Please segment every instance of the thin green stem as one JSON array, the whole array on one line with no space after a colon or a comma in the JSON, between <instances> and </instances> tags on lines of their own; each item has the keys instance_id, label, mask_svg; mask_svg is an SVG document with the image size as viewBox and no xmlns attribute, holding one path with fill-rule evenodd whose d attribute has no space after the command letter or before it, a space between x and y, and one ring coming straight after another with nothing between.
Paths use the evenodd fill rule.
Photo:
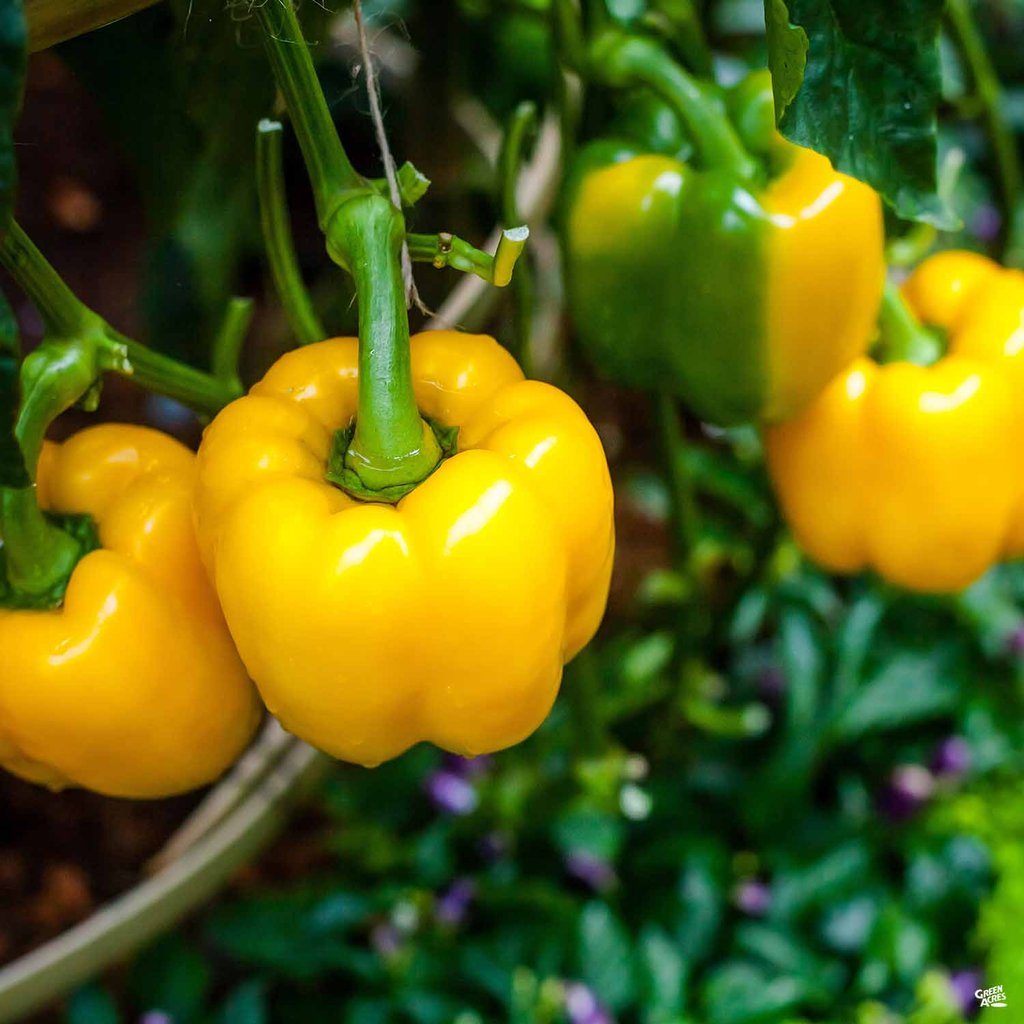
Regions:
<instances>
[{"instance_id":1,"label":"thin green stem","mask_svg":"<svg viewBox=\"0 0 1024 1024\"><path fill-rule=\"evenodd\" d=\"M906 361L927 365L935 361L941 353L941 347L936 337L919 322L903 298L897 286L890 282L886 282L879 314L879 322L883 351L888 361Z\"/></svg>"},{"instance_id":2,"label":"thin green stem","mask_svg":"<svg viewBox=\"0 0 1024 1024\"><path fill-rule=\"evenodd\" d=\"M682 432L676 400L667 391L660 391L654 400L663 460L668 476L671 507L671 517L674 560L677 569L685 578L690 579L693 555L699 536L699 521L693 483L686 461L686 441Z\"/></svg>"},{"instance_id":3,"label":"thin green stem","mask_svg":"<svg viewBox=\"0 0 1024 1024\"><path fill-rule=\"evenodd\" d=\"M649 17L655 22L664 21L678 49L690 68L702 77L713 78L713 55L702 24L700 13L694 0L655 0Z\"/></svg>"},{"instance_id":4,"label":"thin green stem","mask_svg":"<svg viewBox=\"0 0 1024 1024\"><path fill-rule=\"evenodd\" d=\"M617 88L645 87L652 90L674 109L692 134L700 159L705 166L730 171L743 182L753 179L757 172L757 163L745 150L736 132L716 101L654 40L613 31L597 38L588 63L588 75L595 80Z\"/></svg>"},{"instance_id":5,"label":"thin green stem","mask_svg":"<svg viewBox=\"0 0 1024 1024\"><path fill-rule=\"evenodd\" d=\"M538 126L537 106L532 101L523 101L514 110L508 121L498 161L499 187L502 220L507 224L519 224L522 220L517 195L521 169L526 148L534 143ZM513 296L512 308L513 328L515 339L515 355L527 376L532 376L532 336L534 285L530 264L527 259L516 276L512 286Z\"/></svg>"},{"instance_id":6,"label":"thin green stem","mask_svg":"<svg viewBox=\"0 0 1024 1024\"><path fill-rule=\"evenodd\" d=\"M241 393L242 387L239 366L241 351L254 314L253 299L235 296L229 301L223 319L213 342L211 363L214 377Z\"/></svg>"},{"instance_id":7,"label":"thin green stem","mask_svg":"<svg viewBox=\"0 0 1024 1024\"><path fill-rule=\"evenodd\" d=\"M407 234L406 240L411 258L417 262L429 262L436 268L450 267L464 272L471 273L498 287L505 287L512 278L512 272L529 236L528 228L521 226L504 230L499 240L497 252L492 256L474 247L457 236L445 232L437 234Z\"/></svg>"},{"instance_id":8,"label":"thin green stem","mask_svg":"<svg viewBox=\"0 0 1024 1024\"><path fill-rule=\"evenodd\" d=\"M110 328L99 354L101 368L131 379L145 389L174 399L204 415L212 416L243 392L238 379L224 380L148 348L140 343L124 336Z\"/></svg>"},{"instance_id":9,"label":"thin green stem","mask_svg":"<svg viewBox=\"0 0 1024 1024\"><path fill-rule=\"evenodd\" d=\"M325 229L334 211L343 200L345 192L365 187L365 181L354 169L347 156L333 124L324 95L317 79L310 52L290 0L264 0L255 10L263 28L263 41L278 87L283 95L309 173L321 228Z\"/></svg>"},{"instance_id":10,"label":"thin green stem","mask_svg":"<svg viewBox=\"0 0 1024 1024\"><path fill-rule=\"evenodd\" d=\"M292 331L299 343L304 345L323 340L327 335L314 309L310 296L303 282L294 247L284 187L281 152L282 126L280 122L264 119L257 125L256 166L261 223L264 243L276 289Z\"/></svg>"},{"instance_id":11,"label":"thin green stem","mask_svg":"<svg viewBox=\"0 0 1024 1024\"><path fill-rule=\"evenodd\" d=\"M408 318L400 262L401 247L404 239L404 221L400 212L385 197L372 192L351 198L340 207L328 230L328 250L353 275L359 306L359 348L358 411L354 433L345 456L345 466L366 490L395 499L423 480L438 464L442 454L433 433L419 414L413 388Z\"/></svg>"},{"instance_id":12,"label":"thin green stem","mask_svg":"<svg viewBox=\"0 0 1024 1024\"><path fill-rule=\"evenodd\" d=\"M66 337L75 337L94 329L102 322L101 318L79 300L26 234L18 223L12 219L0 242L0 261L12 275L37 309L48 333Z\"/></svg>"},{"instance_id":13,"label":"thin green stem","mask_svg":"<svg viewBox=\"0 0 1024 1024\"><path fill-rule=\"evenodd\" d=\"M1022 182L1021 165L1016 140L1005 116L1003 90L974 17L970 0L947 0L947 16L951 31L964 63L970 71L976 93L981 104L996 160L1004 210L1004 236L1008 233L1016 216Z\"/></svg>"}]
</instances>

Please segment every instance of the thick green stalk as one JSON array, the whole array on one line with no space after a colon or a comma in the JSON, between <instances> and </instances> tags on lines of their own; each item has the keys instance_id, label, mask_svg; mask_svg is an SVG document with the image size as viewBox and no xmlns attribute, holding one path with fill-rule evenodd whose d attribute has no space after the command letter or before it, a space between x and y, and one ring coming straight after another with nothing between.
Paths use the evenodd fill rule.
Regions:
<instances>
[{"instance_id":1,"label":"thick green stalk","mask_svg":"<svg viewBox=\"0 0 1024 1024\"><path fill-rule=\"evenodd\" d=\"M731 171L738 178L745 181L753 179L757 172L757 163L744 149L737 134L717 102L654 40L613 31L606 33L596 40L588 65L587 75L595 80L619 88L644 87L652 90L674 109L692 134L702 164L706 167Z\"/></svg>"},{"instance_id":2,"label":"thick green stalk","mask_svg":"<svg viewBox=\"0 0 1024 1024\"><path fill-rule=\"evenodd\" d=\"M344 192L365 187L366 182L355 170L349 160L334 127L326 101L317 79L310 52L290 0L266 0L256 5L255 12L263 27L263 40L278 87L283 95L311 181L320 225L325 230L338 204L344 201Z\"/></svg>"},{"instance_id":3,"label":"thick green stalk","mask_svg":"<svg viewBox=\"0 0 1024 1024\"><path fill-rule=\"evenodd\" d=\"M354 432L345 457L345 464L367 490L393 498L411 489L433 471L442 456L433 433L420 416L413 391L408 319L399 257L404 237L404 218L389 200L373 192L349 198L338 210L328 229L328 248L333 258L350 271L355 283L359 308L359 360L358 411Z\"/></svg>"}]
</instances>

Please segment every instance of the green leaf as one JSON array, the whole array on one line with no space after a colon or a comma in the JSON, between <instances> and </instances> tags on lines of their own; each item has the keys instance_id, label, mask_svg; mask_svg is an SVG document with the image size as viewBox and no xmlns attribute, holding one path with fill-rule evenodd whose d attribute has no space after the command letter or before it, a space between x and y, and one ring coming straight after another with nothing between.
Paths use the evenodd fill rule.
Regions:
<instances>
[{"instance_id":1,"label":"green leaf","mask_svg":"<svg viewBox=\"0 0 1024 1024\"><path fill-rule=\"evenodd\" d=\"M14 430L20 399L19 375L20 363L17 328L13 313L5 297L0 292L0 487L21 488L29 486L31 482Z\"/></svg>"},{"instance_id":2,"label":"green leaf","mask_svg":"<svg viewBox=\"0 0 1024 1024\"><path fill-rule=\"evenodd\" d=\"M218 1018L220 1024L269 1024L269 1014L264 983L257 980L251 980L242 983L232 990L222 1004Z\"/></svg>"},{"instance_id":3,"label":"green leaf","mask_svg":"<svg viewBox=\"0 0 1024 1024\"><path fill-rule=\"evenodd\" d=\"M683 1007L687 969L687 965L676 943L662 930L649 925L640 935L638 949L638 966L645 1024L654 1024L675 1019Z\"/></svg>"},{"instance_id":4,"label":"green leaf","mask_svg":"<svg viewBox=\"0 0 1024 1024\"><path fill-rule=\"evenodd\" d=\"M854 693L839 714L832 731L836 738L848 741L869 732L901 727L946 713L955 706L958 693L957 681L953 671L953 650L947 645L925 653L899 651L886 661L878 672Z\"/></svg>"},{"instance_id":5,"label":"green leaf","mask_svg":"<svg viewBox=\"0 0 1024 1024\"><path fill-rule=\"evenodd\" d=\"M627 931L607 905L592 901L584 909L580 917L579 930L579 969L581 978L612 1011L619 1011L634 999L636 986L631 942Z\"/></svg>"},{"instance_id":6,"label":"green leaf","mask_svg":"<svg viewBox=\"0 0 1024 1024\"><path fill-rule=\"evenodd\" d=\"M940 99L939 32L944 0L906 0L896 5L887 0L790 0L787 20L783 0L769 0L766 12L771 67L784 108L779 128L788 139L826 154L838 169L872 185L902 218L927 222L943 228L955 228L958 221L937 193L937 109ZM796 82L791 23L806 32L809 43L802 84L787 106L785 102Z\"/></svg>"},{"instance_id":7,"label":"green leaf","mask_svg":"<svg viewBox=\"0 0 1024 1024\"><path fill-rule=\"evenodd\" d=\"M71 997L68 1003L66 1019L68 1024L119 1024L120 1017L112 996L103 988L95 984L90 984L77 990Z\"/></svg>"},{"instance_id":8,"label":"green leaf","mask_svg":"<svg viewBox=\"0 0 1024 1024\"><path fill-rule=\"evenodd\" d=\"M21 0L6 0L0 7L0 230L4 230L12 212L17 174L13 134L14 128L21 106L27 58L27 29Z\"/></svg>"},{"instance_id":9,"label":"green leaf","mask_svg":"<svg viewBox=\"0 0 1024 1024\"><path fill-rule=\"evenodd\" d=\"M210 968L199 953L187 945L180 937L172 935L159 940L140 955L132 968L131 987L136 1003L149 1009L162 1011L181 1024L196 1020L203 1008L206 995L211 982Z\"/></svg>"},{"instance_id":10,"label":"green leaf","mask_svg":"<svg viewBox=\"0 0 1024 1024\"><path fill-rule=\"evenodd\" d=\"M790 23L788 10L784 0L765 0L765 20L770 69L772 78L776 122L780 121L799 89L804 77L809 38L803 29Z\"/></svg>"}]
</instances>

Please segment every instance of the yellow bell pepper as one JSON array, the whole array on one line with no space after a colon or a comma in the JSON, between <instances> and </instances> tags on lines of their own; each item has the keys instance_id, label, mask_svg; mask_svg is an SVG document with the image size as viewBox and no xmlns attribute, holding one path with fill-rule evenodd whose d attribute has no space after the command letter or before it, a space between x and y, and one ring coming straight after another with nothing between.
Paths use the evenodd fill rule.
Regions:
<instances>
[{"instance_id":1,"label":"yellow bell pepper","mask_svg":"<svg viewBox=\"0 0 1024 1024\"><path fill-rule=\"evenodd\" d=\"M36 473L39 503L49 511L90 515L97 525L101 547L87 554L74 569L61 607L49 611L0 609L0 764L15 774L50 787L81 786L112 796L144 798L176 794L212 781L232 763L250 738L260 717L259 701L235 651L199 556L190 515L195 466L193 454L170 437L144 427L106 424L84 430L62 444L46 444Z\"/></svg>"},{"instance_id":2,"label":"yellow bell pepper","mask_svg":"<svg viewBox=\"0 0 1024 1024\"><path fill-rule=\"evenodd\" d=\"M782 508L798 542L814 560L832 571L848 573L872 568L890 582L920 592L954 592L970 584L998 560L1024 555L1024 475L1016 445L1024 429L1024 275L975 254L950 251L927 259L905 284L904 295L912 310L927 323L947 330L949 352L930 367L901 362L881 365L859 358L798 417L765 431L768 465Z\"/></svg>"},{"instance_id":3,"label":"yellow bell pepper","mask_svg":"<svg viewBox=\"0 0 1024 1024\"><path fill-rule=\"evenodd\" d=\"M526 381L513 359L490 337L441 331L418 334L411 341L413 387L420 413L436 424L458 428L457 451L395 506L355 500L324 479L334 434L352 422L357 406L357 340L338 337L285 354L249 393L223 410L206 430L199 452L196 519L200 545L238 649L267 706L288 730L340 759L374 766L424 739L459 754L476 755L516 744L540 725L556 697L563 665L591 638L606 604L613 553L612 492L605 457L597 435L578 406L562 392L541 382Z\"/></svg>"}]
</instances>

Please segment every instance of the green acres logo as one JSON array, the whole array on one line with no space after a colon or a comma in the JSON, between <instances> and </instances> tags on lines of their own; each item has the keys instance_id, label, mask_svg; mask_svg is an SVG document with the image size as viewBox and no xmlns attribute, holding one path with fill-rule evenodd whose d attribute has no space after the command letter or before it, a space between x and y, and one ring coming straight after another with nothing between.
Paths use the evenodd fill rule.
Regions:
<instances>
[{"instance_id":1,"label":"green acres logo","mask_svg":"<svg viewBox=\"0 0 1024 1024\"><path fill-rule=\"evenodd\" d=\"M1003 985L999 985L984 989L980 989L975 992L975 996L979 1001L980 1007L1007 1007Z\"/></svg>"}]
</instances>

